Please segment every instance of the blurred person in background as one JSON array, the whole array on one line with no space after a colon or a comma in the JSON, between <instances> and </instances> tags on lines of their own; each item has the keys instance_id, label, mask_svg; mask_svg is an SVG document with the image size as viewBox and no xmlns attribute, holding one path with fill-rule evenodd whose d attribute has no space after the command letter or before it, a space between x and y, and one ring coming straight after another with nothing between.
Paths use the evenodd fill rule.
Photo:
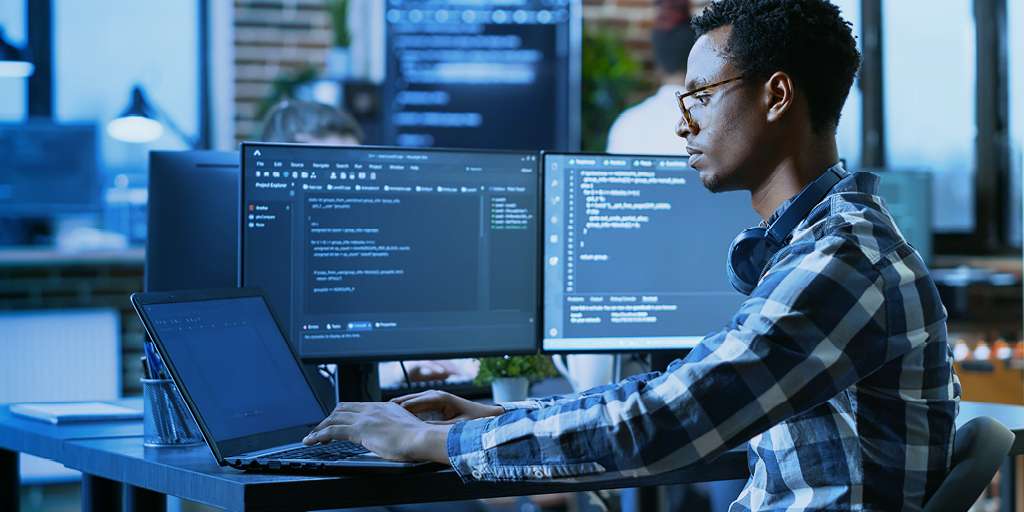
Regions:
<instances>
[{"instance_id":1,"label":"blurred person in background","mask_svg":"<svg viewBox=\"0 0 1024 512\"><path fill-rule=\"evenodd\" d=\"M655 94L620 114L609 130L607 151L611 153L661 154L677 156L685 154L684 142L673 132L679 119L674 93L683 89L687 57L697 37L691 25L690 0L656 0L657 12L651 39L660 87Z\"/></svg>"},{"instance_id":2,"label":"blurred person in background","mask_svg":"<svg viewBox=\"0 0 1024 512\"><path fill-rule=\"evenodd\" d=\"M260 141L269 142L302 143L343 146L361 145L363 139L363 130L354 118L343 110L324 104L292 99L288 99L280 102L269 111L265 118Z\"/></svg>"}]
</instances>

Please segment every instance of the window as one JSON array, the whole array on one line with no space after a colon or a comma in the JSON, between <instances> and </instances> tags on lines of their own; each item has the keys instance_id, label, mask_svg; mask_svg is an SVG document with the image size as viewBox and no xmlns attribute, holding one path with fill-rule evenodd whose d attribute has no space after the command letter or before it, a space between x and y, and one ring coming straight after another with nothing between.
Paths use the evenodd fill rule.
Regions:
<instances>
[{"instance_id":1,"label":"window","mask_svg":"<svg viewBox=\"0 0 1024 512\"><path fill-rule=\"evenodd\" d=\"M975 22L972 0L950 0L942 3L941 11L922 20L921 12L935 12L936 4L931 0L886 0L882 2L883 82L886 164L891 169L926 170L934 173L933 224L937 233L969 233L975 231L975 141L977 132L975 90L977 81Z\"/></svg>"},{"instance_id":2,"label":"window","mask_svg":"<svg viewBox=\"0 0 1024 512\"><path fill-rule=\"evenodd\" d=\"M862 94L858 78L852 87L841 114L837 135L837 140L840 157L844 159L848 170L857 170L861 167L862 135ZM852 23L853 34L857 37L858 48L863 54L863 45L861 39L861 22L860 18L861 0L834 0L833 3L839 7L843 18Z\"/></svg>"},{"instance_id":3,"label":"window","mask_svg":"<svg viewBox=\"0 0 1024 512\"><path fill-rule=\"evenodd\" d=\"M1022 192L1024 168L1024 2L1014 0L1007 2L1007 19L1009 82L1009 122L1010 138L1009 142L1010 154L1010 205L1007 226L1007 237L1010 244L1015 247L1022 246L1022 215L1024 211L1021 198Z\"/></svg>"}]
</instances>

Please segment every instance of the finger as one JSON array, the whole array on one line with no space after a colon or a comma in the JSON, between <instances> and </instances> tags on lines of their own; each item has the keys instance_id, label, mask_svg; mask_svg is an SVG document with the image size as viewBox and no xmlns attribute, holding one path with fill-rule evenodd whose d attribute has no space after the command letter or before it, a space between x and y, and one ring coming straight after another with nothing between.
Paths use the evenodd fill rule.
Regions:
<instances>
[{"instance_id":1,"label":"finger","mask_svg":"<svg viewBox=\"0 0 1024 512\"><path fill-rule=\"evenodd\" d=\"M421 392L414 393L392 398L391 402L398 404L402 404L402 403L411 399L417 398L423 396L430 391L423 391Z\"/></svg>"},{"instance_id":2,"label":"finger","mask_svg":"<svg viewBox=\"0 0 1024 512\"><path fill-rule=\"evenodd\" d=\"M343 403L339 403L335 409L335 412L361 412L365 410L367 406L365 403L359 402L345 402Z\"/></svg>"},{"instance_id":3,"label":"finger","mask_svg":"<svg viewBox=\"0 0 1024 512\"><path fill-rule=\"evenodd\" d=\"M444 402L440 397L431 395L433 396L425 396L411 399L401 404L400 405L410 412L420 412L432 410L438 410L444 408Z\"/></svg>"},{"instance_id":4,"label":"finger","mask_svg":"<svg viewBox=\"0 0 1024 512\"><path fill-rule=\"evenodd\" d=\"M331 414L315 427L311 430L311 434L321 430L331 425L343 424L350 425L354 423L355 419L355 414L350 412L343 412L339 411Z\"/></svg>"},{"instance_id":5,"label":"finger","mask_svg":"<svg viewBox=\"0 0 1024 512\"><path fill-rule=\"evenodd\" d=\"M311 435L310 440L314 443L326 444L334 440L352 440L352 436L355 432L355 429L350 425L331 425Z\"/></svg>"}]
</instances>

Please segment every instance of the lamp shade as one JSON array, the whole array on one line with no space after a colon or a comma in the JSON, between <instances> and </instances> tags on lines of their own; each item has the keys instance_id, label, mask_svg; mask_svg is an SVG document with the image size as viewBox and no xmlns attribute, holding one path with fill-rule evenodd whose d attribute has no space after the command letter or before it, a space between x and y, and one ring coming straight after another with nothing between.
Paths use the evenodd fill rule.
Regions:
<instances>
[{"instance_id":1,"label":"lamp shade","mask_svg":"<svg viewBox=\"0 0 1024 512\"><path fill-rule=\"evenodd\" d=\"M107 133L115 139L132 143L148 143L157 139L163 134L163 125L156 118L155 112L147 100L140 86L135 85L132 90L130 102L127 108L116 118L110 121L107 126Z\"/></svg>"},{"instance_id":2,"label":"lamp shade","mask_svg":"<svg viewBox=\"0 0 1024 512\"><path fill-rule=\"evenodd\" d=\"M25 52L9 43L4 36L3 30L0 28L0 77L17 78L25 78L31 76L34 71L34 66L26 56Z\"/></svg>"}]
</instances>

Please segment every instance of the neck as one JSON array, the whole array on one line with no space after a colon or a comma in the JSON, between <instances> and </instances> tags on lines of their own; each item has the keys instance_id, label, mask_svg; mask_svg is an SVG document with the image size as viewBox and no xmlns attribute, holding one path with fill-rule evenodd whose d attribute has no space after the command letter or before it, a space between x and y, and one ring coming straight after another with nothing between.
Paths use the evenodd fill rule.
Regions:
<instances>
[{"instance_id":1,"label":"neck","mask_svg":"<svg viewBox=\"0 0 1024 512\"><path fill-rule=\"evenodd\" d=\"M801 149L782 156L763 180L751 190L752 206L762 219L767 220L778 208L782 203L796 195L810 183L816 179L828 168L839 161L835 137L830 135L805 146Z\"/></svg>"}]
</instances>

